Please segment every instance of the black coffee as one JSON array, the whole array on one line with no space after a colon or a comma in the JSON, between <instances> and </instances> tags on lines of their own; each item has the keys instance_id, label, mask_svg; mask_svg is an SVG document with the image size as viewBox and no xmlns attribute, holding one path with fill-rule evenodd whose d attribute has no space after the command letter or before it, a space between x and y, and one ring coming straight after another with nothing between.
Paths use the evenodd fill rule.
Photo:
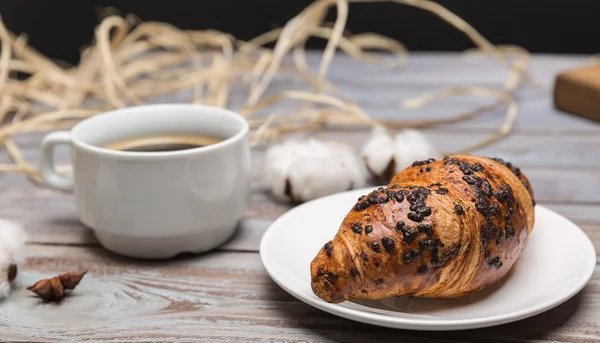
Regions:
<instances>
[{"instance_id":1,"label":"black coffee","mask_svg":"<svg viewBox=\"0 0 600 343\"><path fill-rule=\"evenodd\" d=\"M176 135L158 135L156 136L131 138L122 140L105 145L104 148L113 150L137 152L163 152L192 149L217 143L222 140L210 136Z\"/></svg>"},{"instance_id":2,"label":"black coffee","mask_svg":"<svg viewBox=\"0 0 600 343\"><path fill-rule=\"evenodd\" d=\"M191 149L201 147L204 145L183 144L171 143L173 144L167 143L163 144L148 145L133 147L122 151L145 152L154 152L171 151Z\"/></svg>"}]
</instances>

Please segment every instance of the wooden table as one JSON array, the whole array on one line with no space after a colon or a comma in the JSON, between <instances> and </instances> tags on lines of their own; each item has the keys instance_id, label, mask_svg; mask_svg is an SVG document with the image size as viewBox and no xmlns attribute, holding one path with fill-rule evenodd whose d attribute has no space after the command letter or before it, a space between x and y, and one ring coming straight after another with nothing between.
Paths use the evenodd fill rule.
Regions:
<instances>
[{"instance_id":1,"label":"wooden table","mask_svg":"<svg viewBox=\"0 0 600 343\"><path fill-rule=\"evenodd\" d=\"M545 313L519 322L491 328L448 333L395 330L366 325L335 317L300 302L273 283L263 268L257 252L261 235L270 223L290 206L272 201L265 184L260 178L263 152L257 149L253 154L254 179L252 203L235 237L216 251L200 256L190 256L163 262L136 261L113 255L99 247L91 231L82 226L77 219L72 196L35 186L19 175L0 174L0 217L21 221L30 235L25 261L17 280L18 287L7 300L0 301L0 341L112 341L291 342L513 342L518 341L555 342L600 342L600 267L585 289L569 301ZM538 203L565 215L583 228L600 252L600 125L553 110L550 95L525 86L519 93L520 114L515 132L509 137L475 153L505 158L521 167L533 183ZM471 109L487 100L464 97L450 99L422 110L408 111L400 109L399 101L406 97L452 85L475 84L500 87L506 74L504 69L483 58L467 58L454 54L413 54L407 70L395 72L337 56L329 77L373 115L402 118L440 117ZM447 149L454 149L492 133L503 119L503 108L470 121L424 131L434 143ZM65 272L84 269L90 270L77 289L60 303L44 304L24 289L37 280ZM586 62L584 57L534 56L532 63L533 75L550 86L556 72ZM369 133L336 131L318 135L360 145ZM40 135L30 135L18 138L26 148L26 156L34 161ZM277 81L271 91L286 87L286 81ZM310 55L311 66L317 65L317 56Z\"/></svg>"}]
</instances>

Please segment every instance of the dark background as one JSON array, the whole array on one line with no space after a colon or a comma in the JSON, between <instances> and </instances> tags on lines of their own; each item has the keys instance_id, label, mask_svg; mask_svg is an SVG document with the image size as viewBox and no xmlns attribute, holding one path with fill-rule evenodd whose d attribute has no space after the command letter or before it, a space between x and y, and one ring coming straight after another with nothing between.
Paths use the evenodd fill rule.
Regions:
<instances>
[{"instance_id":1,"label":"dark background","mask_svg":"<svg viewBox=\"0 0 600 343\"><path fill-rule=\"evenodd\" d=\"M282 25L313 1L307 0L198 0L194 1L172 0L115 0L111 1L63 0L0 0L0 13L9 30L18 33L27 33L33 46L42 52L54 58L74 62L79 59L79 48L92 40L94 27L99 23L98 14L100 9L108 6L117 7L123 14L132 13L144 20L166 21L184 29L215 29L230 33L241 39L249 39L271 29ZM495 44L519 44L533 52L558 53L600 53L600 0L439 0L439 2L465 19ZM377 32L401 40L411 51L451 51L462 50L473 46L466 37L438 18L421 10L393 3L360 3L350 5L350 17L347 27L353 32ZM318 48L323 47L323 41L315 40L310 42L309 47Z\"/></svg>"}]
</instances>

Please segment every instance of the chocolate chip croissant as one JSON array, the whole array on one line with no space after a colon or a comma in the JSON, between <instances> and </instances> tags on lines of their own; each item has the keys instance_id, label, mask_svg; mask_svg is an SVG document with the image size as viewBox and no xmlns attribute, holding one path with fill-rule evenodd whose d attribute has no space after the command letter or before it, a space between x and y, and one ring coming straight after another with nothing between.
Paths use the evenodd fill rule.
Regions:
<instances>
[{"instance_id":1,"label":"chocolate chip croissant","mask_svg":"<svg viewBox=\"0 0 600 343\"><path fill-rule=\"evenodd\" d=\"M387 186L360 197L343 221L336 236L323 247L311 263L311 283L313 292L320 298L328 302L337 303L351 299L376 299L405 295L433 298L456 298L481 290L502 278L510 269L524 248L534 223L534 201L533 192L528 180L520 170L502 160L464 155L457 155L438 160L431 159L416 162L395 176Z\"/></svg>"}]
</instances>

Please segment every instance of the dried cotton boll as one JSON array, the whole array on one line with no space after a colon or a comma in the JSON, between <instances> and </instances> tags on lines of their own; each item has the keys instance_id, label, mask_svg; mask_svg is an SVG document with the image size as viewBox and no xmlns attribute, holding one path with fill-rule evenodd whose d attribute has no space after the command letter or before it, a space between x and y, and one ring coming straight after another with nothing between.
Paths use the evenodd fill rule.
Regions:
<instances>
[{"instance_id":1,"label":"dried cotton boll","mask_svg":"<svg viewBox=\"0 0 600 343\"><path fill-rule=\"evenodd\" d=\"M378 181L388 183L397 173L410 166L414 162L420 160L425 160L429 158L441 158L442 154L435 148L427 138L418 131L413 129L406 129L393 136L384 127L375 127L372 132L371 136L364 145L361 154L368 170L376 177Z\"/></svg>"},{"instance_id":2,"label":"dried cotton boll","mask_svg":"<svg viewBox=\"0 0 600 343\"><path fill-rule=\"evenodd\" d=\"M350 146L333 142L325 142L315 139L305 141L287 141L269 148L266 154L265 169L265 175L274 196L282 200L289 201L302 202L339 192L365 186L366 171L362 162Z\"/></svg>"},{"instance_id":3,"label":"dried cotton boll","mask_svg":"<svg viewBox=\"0 0 600 343\"><path fill-rule=\"evenodd\" d=\"M8 296L11 288L12 281L16 278L18 269L17 266L21 259L21 251L26 239L26 235L22 228L18 224L8 221L0 219L0 298Z\"/></svg>"}]
</instances>

